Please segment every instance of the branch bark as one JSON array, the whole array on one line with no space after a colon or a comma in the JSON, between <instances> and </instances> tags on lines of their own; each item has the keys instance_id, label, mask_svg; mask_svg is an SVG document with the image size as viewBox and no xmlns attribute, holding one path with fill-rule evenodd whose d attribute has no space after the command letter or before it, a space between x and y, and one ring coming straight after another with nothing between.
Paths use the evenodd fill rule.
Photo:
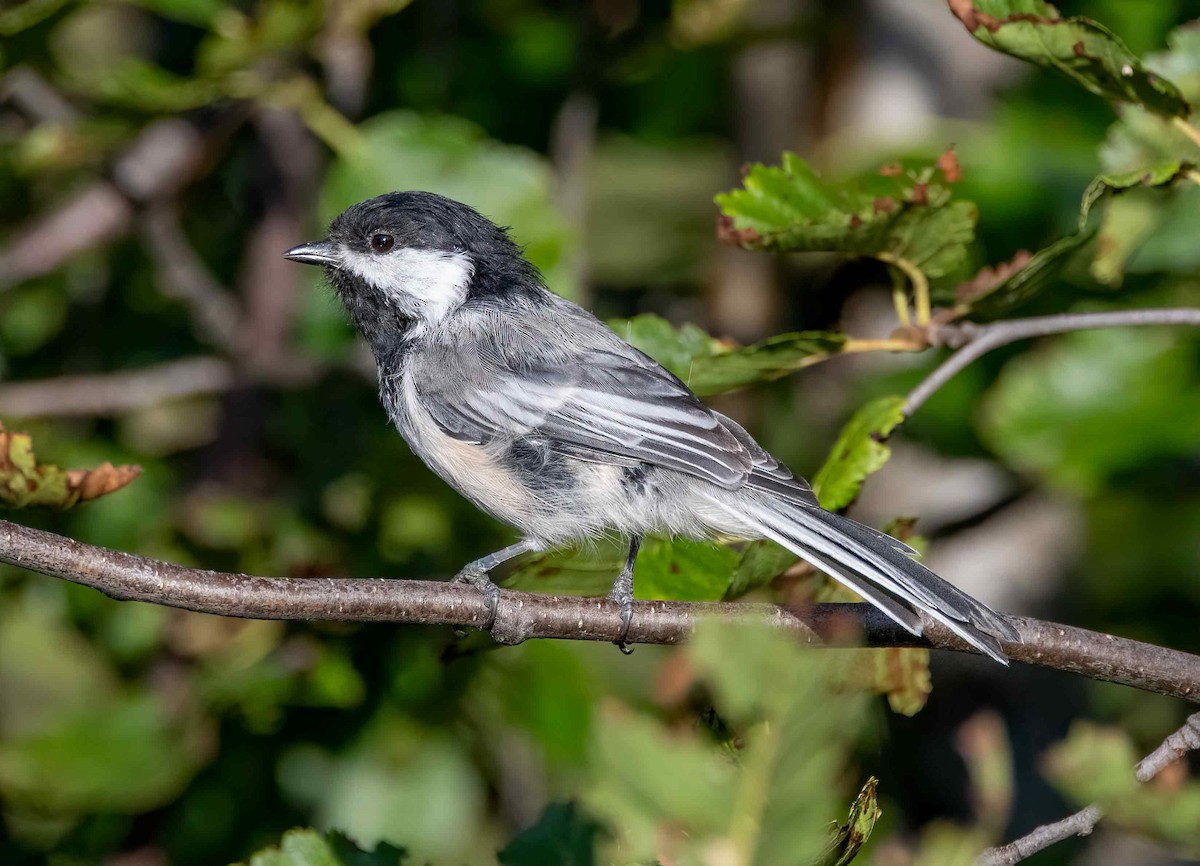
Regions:
<instances>
[{"instance_id":1,"label":"branch bark","mask_svg":"<svg viewBox=\"0 0 1200 866\"><path fill-rule=\"evenodd\" d=\"M1059 821L1038 827L1025 836L1005 845L987 849L976 859L975 866L1012 866L1058 842L1074 836L1086 836L1091 834L1103 814L1099 806L1091 805Z\"/></svg>"},{"instance_id":2,"label":"branch bark","mask_svg":"<svg viewBox=\"0 0 1200 866\"><path fill-rule=\"evenodd\" d=\"M944 325L931 329L931 342L936 345L945 345L958 350L937 368L908 395L903 414L910 417L928 398L974 361L997 348L1022 340L1074 331L1133 325L1181 325L1200 326L1200 308L1162 308L1061 314L1004 321L983 325L968 322Z\"/></svg>"},{"instance_id":3,"label":"branch bark","mask_svg":"<svg viewBox=\"0 0 1200 866\"><path fill-rule=\"evenodd\" d=\"M1169 765L1182 758L1190 751L1200 749L1200 712L1189 717L1181 728L1166 738L1160 746L1138 764L1135 773L1139 782L1148 782L1154 778Z\"/></svg>"},{"instance_id":4,"label":"branch bark","mask_svg":"<svg viewBox=\"0 0 1200 866\"><path fill-rule=\"evenodd\" d=\"M98 589L114 599L141 601L219 615L263 619L365 621L478 626L487 620L484 596L469 587L439 581L339 578L294 579L242 575L195 569L86 544L7 521L0 521L0 561ZM763 604L636 601L628 643L673 644L686 640L700 617L759 622L787 630L813 646L846 645L847 635L859 634L865 646L920 646L962 652L973 650L942 626L928 622L923 639L909 635L868 604L821 604L798 610ZM1004 646L1012 660L1074 673L1200 703L1200 656L1036 619L1009 616L1024 642ZM620 635L618 607L607 599L502 591L493 635L505 642L542 638L613 641Z\"/></svg>"},{"instance_id":5,"label":"branch bark","mask_svg":"<svg viewBox=\"0 0 1200 866\"><path fill-rule=\"evenodd\" d=\"M1092 804L1060 821L1038 827L1025 836L1005 845L987 849L976 859L975 866L1012 866L1058 842L1074 836L1090 835L1103 813L1099 806ZM1165 767L1180 759L1191 750L1200 749L1200 712L1189 717L1181 728L1167 737L1160 746L1137 765L1135 775L1138 781L1144 783L1152 781Z\"/></svg>"}]
</instances>

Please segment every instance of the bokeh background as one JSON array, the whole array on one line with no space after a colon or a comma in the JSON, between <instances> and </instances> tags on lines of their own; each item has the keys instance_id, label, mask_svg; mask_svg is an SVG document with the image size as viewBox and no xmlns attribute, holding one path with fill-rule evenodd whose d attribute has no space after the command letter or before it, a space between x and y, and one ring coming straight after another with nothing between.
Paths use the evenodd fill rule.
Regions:
<instances>
[{"instance_id":1,"label":"bokeh background","mask_svg":"<svg viewBox=\"0 0 1200 866\"><path fill-rule=\"evenodd\" d=\"M977 45L940 0L594 0L578 2L422 0L29 2L0 5L0 419L32 434L41 459L60 464L139 463L144 474L124 491L62 515L22 513L19 519L81 540L187 564L259 574L442 577L513 537L449 490L412 457L377 405L372 366L316 272L283 261L281 251L316 236L345 205L390 189L427 188L467 201L512 229L554 288L611 319L649 311L745 343L791 329L839 327L859 337L885 337L895 324L884 267L823 256L776 258L719 245L712 195L738 184L740 166L795 150L833 178L955 146L964 174L958 192L981 209L974 264L996 263L1074 231L1083 187L1122 160L1112 107L1063 79ZM113 601L85 589L6 567L0 573L0 862L190 866L242 860L295 825L344 830L367 848L382 840L411 849L425 863L486 863L550 804L591 797L611 768L596 740L615 712L634 713L665 731L688 730L695 709L680 699L681 650L641 647L628 659L609 646L543 642L497 650L443 628L235 621ZM1194 338L1147 329L1071 335L994 352L958 377L905 425L888 466L868 483L854 514L877 525L915 516L933 567L993 606L1200 652L1200 367ZM1081 718L1121 728L1144 753L1184 719L1180 702L1050 672L935 656L929 704L911 718L874 699L821 821L838 819L867 775L877 775L884 816L859 863L935 862L911 853L940 832L998 841L1064 815L1072 803L1042 776L1042 755ZM937 356L843 357L719 401L799 473L814 472L849 413L872 397L913 387ZM1020 313L1199 302L1200 204L1194 189L1176 192L1169 216L1143 228L1123 281L1073 269ZM1198 12L1184 0L1092 0L1058 5L1105 22L1141 55L1163 50L1168 32ZM1174 862L1156 843L1104 829L1046 852L1036 863L1147 864ZM1001 767L984 785L979 766Z\"/></svg>"}]
</instances>

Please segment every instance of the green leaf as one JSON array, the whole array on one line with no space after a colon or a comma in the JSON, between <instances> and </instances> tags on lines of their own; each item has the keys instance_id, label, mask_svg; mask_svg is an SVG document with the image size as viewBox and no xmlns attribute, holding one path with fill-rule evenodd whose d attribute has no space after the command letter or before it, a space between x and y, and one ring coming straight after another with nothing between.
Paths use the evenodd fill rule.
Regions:
<instances>
[{"instance_id":1,"label":"green leaf","mask_svg":"<svg viewBox=\"0 0 1200 866\"><path fill-rule=\"evenodd\" d=\"M1119 118L1110 128L1100 152L1103 166L1109 171L1141 171L1144 167L1182 158L1194 162L1200 161L1200 143L1196 141L1198 117L1194 114L1186 120L1182 118L1168 118L1136 106L1128 106L1121 111ZM1200 103L1200 33L1194 26L1184 25L1167 35L1168 50L1147 55L1144 63L1148 69L1173 81L1192 104Z\"/></svg>"},{"instance_id":2,"label":"green leaf","mask_svg":"<svg viewBox=\"0 0 1200 866\"><path fill-rule=\"evenodd\" d=\"M145 694L113 699L55 719L33 733L0 742L0 792L10 804L61 813L84 812L110 812L133 815L162 805L178 796L200 766L204 752L198 732L184 729L170 722L166 708L156 696Z\"/></svg>"},{"instance_id":3,"label":"green leaf","mask_svg":"<svg viewBox=\"0 0 1200 866\"><path fill-rule=\"evenodd\" d=\"M1191 226L1200 214L1200 201L1195 182L1175 187L1175 182L1185 176L1194 181L1197 176L1193 163L1174 160L1145 169L1103 176L1094 180L1085 196L1084 216L1091 203L1109 191L1123 193L1108 204L1101 225L1092 274L1099 282L1113 286L1121 284L1127 266L1134 258L1142 271L1192 272L1200 260Z\"/></svg>"},{"instance_id":4,"label":"green leaf","mask_svg":"<svg viewBox=\"0 0 1200 866\"><path fill-rule=\"evenodd\" d=\"M861 408L850 420L835 443L827 460L813 480L813 489L824 507L832 511L841 511L855 500L866 477L882 468L890 457L890 449L886 444L886 438L904 419L903 411L904 397L893 396L879 399Z\"/></svg>"},{"instance_id":5,"label":"green leaf","mask_svg":"<svg viewBox=\"0 0 1200 866\"><path fill-rule=\"evenodd\" d=\"M245 866L401 866L407 859L406 851L382 842L371 853L361 849L344 835L337 833L324 835L315 830L298 828L286 832L278 845L261 850L253 855Z\"/></svg>"},{"instance_id":6,"label":"green leaf","mask_svg":"<svg viewBox=\"0 0 1200 866\"><path fill-rule=\"evenodd\" d=\"M1140 330L1134 340L1127 332L1111 329L1064 335L1039 351L1022 355L1007 364L992 389L985 395L979 419L980 434L986 444L1015 468L1044 476L1055 484L1085 492L1097 491L1112 474L1164 457L1179 457L1194 454L1196 441L1200 441L1200 393L1195 373L1196 347L1163 329Z\"/></svg>"},{"instance_id":7,"label":"green leaf","mask_svg":"<svg viewBox=\"0 0 1200 866\"><path fill-rule=\"evenodd\" d=\"M249 866L344 866L322 834L310 829L293 829L284 834L278 847L265 849L253 855L249 862Z\"/></svg>"},{"instance_id":8,"label":"green leaf","mask_svg":"<svg viewBox=\"0 0 1200 866\"><path fill-rule=\"evenodd\" d=\"M978 210L971 202L953 201L947 176L929 165L906 171L899 165L851 183L833 184L821 180L807 163L793 153L784 153L782 167L753 165L743 181L743 188L715 196L724 216L720 231L723 239L749 249L776 251L825 251L857 256L888 256L906 260L932 280L955 273L965 263L967 246L973 239Z\"/></svg>"},{"instance_id":9,"label":"green leaf","mask_svg":"<svg viewBox=\"0 0 1200 866\"><path fill-rule=\"evenodd\" d=\"M780 575L798 561L798 557L779 545L769 541L753 541L745 545L734 568L726 594L726 600L733 600L741 597L754 589L765 585Z\"/></svg>"},{"instance_id":10,"label":"green leaf","mask_svg":"<svg viewBox=\"0 0 1200 866\"><path fill-rule=\"evenodd\" d=\"M1081 721L1073 724L1067 738L1049 751L1044 759L1044 772L1055 787L1078 804L1096 803L1103 809L1105 822L1173 846L1187 857L1200 856L1200 782L1190 781L1171 786L1137 783L1132 770L1139 757L1128 735L1120 730Z\"/></svg>"},{"instance_id":11,"label":"green leaf","mask_svg":"<svg viewBox=\"0 0 1200 866\"><path fill-rule=\"evenodd\" d=\"M1143 168L1105 174L1100 175L1090 183L1083 196L1080 211L1080 225L1081 229L1085 226L1091 209L1106 193L1124 191L1137 187L1159 187L1168 186L1194 169L1194 165L1181 159L1173 159L1150 165Z\"/></svg>"},{"instance_id":12,"label":"green leaf","mask_svg":"<svg viewBox=\"0 0 1200 866\"><path fill-rule=\"evenodd\" d=\"M834 839L820 861L819 866L846 866L854 860L871 833L882 813L877 800L877 780L872 777L866 783L852 805L847 821L837 828Z\"/></svg>"},{"instance_id":13,"label":"green leaf","mask_svg":"<svg viewBox=\"0 0 1200 866\"><path fill-rule=\"evenodd\" d=\"M595 840L601 826L580 813L574 803L551 803L535 824L514 837L498 855L501 866L592 866L595 862Z\"/></svg>"},{"instance_id":14,"label":"green leaf","mask_svg":"<svg viewBox=\"0 0 1200 866\"><path fill-rule=\"evenodd\" d=\"M1179 89L1168 80L1147 70L1115 34L1096 22L1083 17L1063 18L1055 7L1041 0L957 0L950 8L976 39L994 49L1033 63L1060 71L1091 92L1111 100L1142 105L1148 109L1169 116L1186 116L1190 109Z\"/></svg>"},{"instance_id":15,"label":"green leaf","mask_svg":"<svg viewBox=\"0 0 1200 866\"><path fill-rule=\"evenodd\" d=\"M654 537L646 541L640 550L635 569L635 593L639 599L666 599L686 601L719 601L727 592L739 553L723 545L682 539L668 540ZM605 596L625 562L627 553L626 542L613 539L589 545L585 548L549 551L525 560L504 583L507 588L531 591L593 596Z\"/></svg>"},{"instance_id":16,"label":"green leaf","mask_svg":"<svg viewBox=\"0 0 1200 866\"><path fill-rule=\"evenodd\" d=\"M862 719L863 701L836 688L834 676L844 657L834 651L811 654L780 631L705 621L686 650L689 668L711 690L719 719L734 731L724 750L715 749L692 727L669 731L649 717L613 707L595 728L592 786L584 796L590 813L604 820L616 835L616 847L598 858L603 862L647 862L666 851L678 863L706 863L705 852L722 851L724 861L750 864L802 863L816 861L827 843L829 818L838 808L837 785L848 745L857 735Z\"/></svg>"},{"instance_id":17,"label":"green leaf","mask_svg":"<svg viewBox=\"0 0 1200 866\"><path fill-rule=\"evenodd\" d=\"M716 601L724 597L729 587L731 575L738 558L737 552L723 545L684 539L665 541L654 539L645 545L639 555L635 572L635 589L638 598L689 601Z\"/></svg>"},{"instance_id":18,"label":"green leaf","mask_svg":"<svg viewBox=\"0 0 1200 866\"><path fill-rule=\"evenodd\" d=\"M968 309L972 318L979 320L997 318L1032 299L1057 281L1075 253L1087 244L1095 234L1094 230L1085 229L1062 238L1025 259L1021 267L1005 271L1000 279L979 284L975 281L960 287L960 303Z\"/></svg>"},{"instance_id":19,"label":"green leaf","mask_svg":"<svg viewBox=\"0 0 1200 866\"><path fill-rule=\"evenodd\" d=\"M839 333L811 331L780 334L750 346L740 347L712 337L694 325L687 324L677 329L658 316L643 314L627 320L615 320L609 323L614 331L676 374L701 396L728 392L758 382L776 379L836 354L846 346L848 338Z\"/></svg>"}]
</instances>

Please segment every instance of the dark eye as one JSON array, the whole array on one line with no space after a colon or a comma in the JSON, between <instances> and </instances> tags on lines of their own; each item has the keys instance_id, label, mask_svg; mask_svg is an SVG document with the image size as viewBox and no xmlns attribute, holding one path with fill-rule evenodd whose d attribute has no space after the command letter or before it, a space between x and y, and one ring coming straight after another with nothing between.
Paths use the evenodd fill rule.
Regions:
<instances>
[{"instance_id":1,"label":"dark eye","mask_svg":"<svg viewBox=\"0 0 1200 866\"><path fill-rule=\"evenodd\" d=\"M384 233L380 233L372 236L370 240L370 245L373 252L382 254L390 251L394 246L395 241L392 235Z\"/></svg>"}]
</instances>

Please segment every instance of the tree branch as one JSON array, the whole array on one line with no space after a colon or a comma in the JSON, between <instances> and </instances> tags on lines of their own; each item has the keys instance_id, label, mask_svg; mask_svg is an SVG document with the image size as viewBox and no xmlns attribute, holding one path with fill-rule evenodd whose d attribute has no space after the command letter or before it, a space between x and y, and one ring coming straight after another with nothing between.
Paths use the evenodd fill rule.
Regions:
<instances>
[{"instance_id":1,"label":"tree branch","mask_svg":"<svg viewBox=\"0 0 1200 866\"><path fill-rule=\"evenodd\" d=\"M1058 842L1074 836L1090 835L1102 815L1101 807L1093 804L1060 821L1038 827L1025 836L1006 845L987 849L976 859L975 866L1011 866ZM1200 713L1191 715L1180 729L1168 736L1158 748L1137 765L1135 775L1138 781L1144 783L1151 781L1167 766L1183 757L1188 751L1200 749Z\"/></svg>"},{"instance_id":2,"label":"tree branch","mask_svg":"<svg viewBox=\"0 0 1200 866\"><path fill-rule=\"evenodd\" d=\"M98 589L114 599L148 602L213 614L246 618L394 622L478 626L488 618L484 597L470 587L438 581L338 578L296 579L251 576L194 569L86 544L0 519L0 561ZM708 617L737 621L755 621L787 630L813 645L846 645L847 636L859 635L867 646L922 646L959 652L973 652L965 643L937 623L927 623L924 638L913 637L867 604L823 604L794 610L766 604L638 601L627 640L631 643L672 644L686 640L698 619ZM1031 618L1009 616L1024 642L1004 646L1013 660L1074 673L1200 703L1200 658L1183 652ZM620 635L617 604L606 599L558 596L502 590L493 636L511 644L529 638L548 638L613 641Z\"/></svg>"},{"instance_id":3,"label":"tree branch","mask_svg":"<svg viewBox=\"0 0 1200 866\"><path fill-rule=\"evenodd\" d=\"M931 330L931 343L959 349L937 368L910 393L904 407L905 417L910 416L933 394L967 366L990 351L1020 340L1081 330L1134 325L1183 325L1200 326L1200 308L1163 308L1087 313L1071 313L1004 321L983 325L968 322L943 325Z\"/></svg>"},{"instance_id":4,"label":"tree branch","mask_svg":"<svg viewBox=\"0 0 1200 866\"><path fill-rule=\"evenodd\" d=\"M987 849L976 859L975 866L1011 866L1058 842L1074 836L1086 836L1091 834L1103 814L1099 806L1091 805L1059 821L1038 827L1025 836L1005 845Z\"/></svg>"},{"instance_id":5,"label":"tree branch","mask_svg":"<svg viewBox=\"0 0 1200 866\"><path fill-rule=\"evenodd\" d=\"M1190 751L1200 749L1200 712L1189 717L1181 728L1166 738L1162 744L1138 764L1135 773L1139 782L1148 782L1154 778L1169 765L1180 759Z\"/></svg>"}]
</instances>

